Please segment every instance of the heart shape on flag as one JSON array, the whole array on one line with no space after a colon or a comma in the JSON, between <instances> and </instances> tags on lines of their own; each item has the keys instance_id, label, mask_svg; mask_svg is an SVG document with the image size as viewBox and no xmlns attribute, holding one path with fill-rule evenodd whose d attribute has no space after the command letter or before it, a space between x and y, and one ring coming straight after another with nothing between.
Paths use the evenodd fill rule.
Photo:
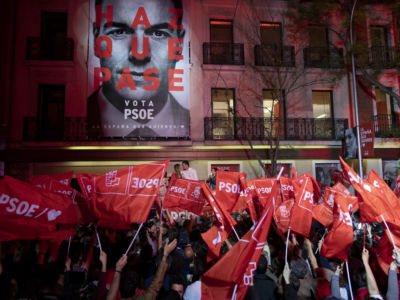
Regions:
<instances>
[{"instance_id":1,"label":"heart shape on flag","mask_svg":"<svg viewBox=\"0 0 400 300\"><path fill-rule=\"evenodd\" d=\"M60 216L62 212L58 210L52 209L48 211L47 216L49 222L50 220L50 222L55 220L56 218Z\"/></svg>"}]
</instances>

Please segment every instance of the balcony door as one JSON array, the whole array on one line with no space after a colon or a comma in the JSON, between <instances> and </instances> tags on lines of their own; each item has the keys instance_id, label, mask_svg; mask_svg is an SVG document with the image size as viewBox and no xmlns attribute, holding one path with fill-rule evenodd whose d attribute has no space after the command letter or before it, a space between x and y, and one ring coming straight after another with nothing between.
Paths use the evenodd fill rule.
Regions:
<instances>
[{"instance_id":1,"label":"balcony door","mask_svg":"<svg viewBox=\"0 0 400 300\"><path fill-rule=\"evenodd\" d=\"M213 139L234 139L234 123L235 101L234 89L226 89L212 88L212 115Z\"/></svg>"},{"instance_id":2,"label":"balcony door","mask_svg":"<svg viewBox=\"0 0 400 300\"><path fill-rule=\"evenodd\" d=\"M210 52L211 58L213 63L220 64L228 64L232 61L233 51L233 24L231 20L219 20L211 19L210 22Z\"/></svg>"},{"instance_id":3,"label":"balcony door","mask_svg":"<svg viewBox=\"0 0 400 300\"><path fill-rule=\"evenodd\" d=\"M378 66L383 67L389 66L391 61L390 42L390 29L385 26L370 26L371 50L371 57L372 63Z\"/></svg>"},{"instance_id":4,"label":"balcony door","mask_svg":"<svg viewBox=\"0 0 400 300\"><path fill-rule=\"evenodd\" d=\"M65 85L39 85L38 120L38 135L41 139L46 140L62 140L64 136L64 121L65 99Z\"/></svg>"},{"instance_id":5,"label":"balcony door","mask_svg":"<svg viewBox=\"0 0 400 300\"><path fill-rule=\"evenodd\" d=\"M274 138L278 136L278 131L281 138L284 136L284 102L283 93L275 90L263 90L263 106L264 128L264 137L269 138Z\"/></svg>"},{"instance_id":6,"label":"balcony door","mask_svg":"<svg viewBox=\"0 0 400 300\"><path fill-rule=\"evenodd\" d=\"M319 139L328 139L334 137L333 126L334 122L333 117L332 91L312 91L312 101L314 124L313 129L315 137Z\"/></svg>"},{"instance_id":7,"label":"balcony door","mask_svg":"<svg viewBox=\"0 0 400 300\"><path fill-rule=\"evenodd\" d=\"M398 127L399 115L400 111L398 106L389 95L385 93L377 87L375 89L375 95L376 99L374 107L375 119L375 126L378 126L378 131L385 131L389 130L393 127Z\"/></svg>"}]
</instances>

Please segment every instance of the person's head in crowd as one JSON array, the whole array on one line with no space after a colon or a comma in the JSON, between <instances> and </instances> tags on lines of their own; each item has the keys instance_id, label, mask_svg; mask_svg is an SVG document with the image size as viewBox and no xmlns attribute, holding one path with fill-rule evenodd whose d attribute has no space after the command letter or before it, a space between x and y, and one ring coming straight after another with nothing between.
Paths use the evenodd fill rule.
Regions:
<instances>
[{"instance_id":1,"label":"person's head in crowd","mask_svg":"<svg viewBox=\"0 0 400 300\"><path fill-rule=\"evenodd\" d=\"M176 291L179 295L181 299L183 297L184 289L184 283L181 277L179 276L172 276L170 283L170 290L173 290Z\"/></svg>"},{"instance_id":2,"label":"person's head in crowd","mask_svg":"<svg viewBox=\"0 0 400 300\"><path fill-rule=\"evenodd\" d=\"M122 298L129 298L134 296L138 289L140 285L140 277L137 272L132 270L124 271L121 275L121 279L119 288Z\"/></svg>"},{"instance_id":3,"label":"person's head in crowd","mask_svg":"<svg viewBox=\"0 0 400 300\"><path fill-rule=\"evenodd\" d=\"M186 258L191 259L194 257L194 252L192 246L192 244L186 244L184 247L184 254Z\"/></svg>"},{"instance_id":4,"label":"person's head in crowd","mask_svg":"<svg viewBox=\"0 0 400 300\"><path fill-rule=\"evenodd\" d=\"M169 290L164 294L165 295L161 297L161 300L181 300L182 298L178 292L174 290Z\"/></svg>"},{"instance_id":5,"label":"person's head in crowd","mask_svg":"<svg viewBox=\"0 0 400 300\"><path fill-rule=\"evenodd\" d=\"M177 177L180 178L182 177L181 172L181 165L179 164L175 164L174 167L174 172Z\"/></svg>"},{"instance_id":6,"label":"person's head in crowd","mask_svg":"<svg viewBox=\"0 0 400 300\"><path fill-rule=\"evenodd\" d=\"M299 280L304 278L308 272L308 268L307 264L305 260L301 258L296 258L298 259L291 260L290 263L290 271L291 269L290 278L290 282L294 284L292 285L297 288L301 285Z\"/></svg>"},{"instance_id":7,"label":"person's head in crowd","mask_svg":"<svg viewBox=\"0 0 400 300\"><path fill-rule=\"evenodd\" d=\"M188 170L190 167L190 165L188 161L187 160L183 160L185 161L182 161L182 166L183 170Z\"/></svg>"},{"instance_id":8,"label":"person's head in crowd","mask_svg":"<svg viewBox=\"0 0 400 300\"><path fill-rule=\"evenodd\" d=\"M216 173L218 169L215 167L211 169L211 176L214 177L216 176Z\"/></svg>"},{"instance_id":9,"label":"person's head in crowd","mask_svg":"<svg viewBox=\"0 0 400 300\"><path fill-rule=\"evenodd\" d=\"M267 270L268 266L268 262L265 256L263 255L261 255L260 258L258 265L257 264L256 274L265 274Z\"/></svg>"},{"instance_id":10,"label":"person's head in crowd","mask_svg":"<svg viewBox=\"0 0 400 300\"><path fill-rule=\"evenodd\" d=\"M107 37L112 40L112 52L110 56L104 57L99 57L101 67L109 69L110 79L102 83L103 92L109 102L122 102L120 103L111 103L118 108L122 107L125 100L153 100L155 116L163 108L168 98L168 88L169 70L175 69L177 59L169 59L168 43L170 39L183 39L185 33L184 29L171 29L167 27L171 21L172 15L168 9L182 9L182 2L178 0L151 0L141 1L121 0L117 1L109 0L96 0L96 5L101 5L101 12L107 11L107 6L113 6L113 24L107 24L107 18L102 18L99 28L94 24L93 30L95 39L102 36ZM133 21L140 7L144 8L150 27L149 29L143 22L138 24L136 28L132 28ZM134 82L135 88L123 87L121 90L118 86L125 69L129 71ZM133 45L132 37L137 37L137 55L132 51ZM181 16L177 22L179 27L182 23ZM146 70L153 71L148 74L147 80L145 74ZM101 43L103 48L105 43Z\"/></svg>"}]
</instances>

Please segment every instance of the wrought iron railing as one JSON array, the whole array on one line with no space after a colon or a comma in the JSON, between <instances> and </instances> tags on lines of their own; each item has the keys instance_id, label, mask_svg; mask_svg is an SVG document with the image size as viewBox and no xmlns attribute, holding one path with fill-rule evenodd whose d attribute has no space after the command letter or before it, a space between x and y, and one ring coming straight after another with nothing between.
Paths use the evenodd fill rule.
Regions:
<instances>
[{"instance_id":1,"label":"wrought iron railing","mask_svg":"<svg viewBox=\"0 0 400 300\"><path fill-rule=\"evenodd\" d=\"M304 61L305 67L318 68L344 68L343 49L339 48L327 47L311 47L303 49L304 57Z\"/></svg>"},{"instance_id":2,"label":"wrought iron railing","mask_svg":"<svg viewBox=\"0 0 400 300\"><path fill-rule=\"evenodd\" d=\"M379 69L400 67L400 47L375 46L370 48L370 63L371 67Z\"/></svg>"},{"instance_id":3,"label":"wrought iron railing","mask_svg":"<svg viewBox=\"0 0 400 300\"><path fill-rule=\"evenodd\" d=\"M347 119L335 119L329 118L325 119L305 118L286 118L284 123L277 119L272 120L268 118L250 118L238 117L232 118L206 117L204 120L204 131L206 140L244 140L248 139L255 140L265 140L273 137L277 137L279 131L281 140L340 140L344 138L348 123ZM280 125L280 131L277 130Z\"/></svg>"},{"instance_id":4,"label":"wrought iron railing","mask_svg":"<svg viewBox=\"0 0 400 300\"><path fill-rule=\"evenodd\" d=\"M379 114L381 115L377 115L373 116L374 128L376 138L377 137L400 137L400 118L398 115L394 114Z\"/></svg>"},{"instance_id":5,"label":"wrought iron railing","mask_svg":"<svg viewBox=\"0 0 400 300\"><path fill-rule=\"evenodd\" d=\"M244 65L244 48L243 44L233 43L212 42L210 43L203 43L203 64L211 64L232 65Z\"/></svg>"},{"instance_id":6,"label":"wrought iron railing","mask_svg":"<svg viewBox=\"0 0 400 300\"><path fill-rule=\"evenodd\" d=\"M255 53L255 66L265 66L286 67L295 67L295 55L293 46L282 46L262 44L263 45L256 45L254 49Z\"/></svg>"},{"instance_id":7,"label":"wrought iron railing","mask_svg":"<svg viewBox=\"0 0 400 300\"><path fill-rule=\"evenodd\" d=\"M72 38L68 38L56 39L53 44L51 48L47 48L40 37L27 37L27 60L59 60L72 61L74 57L74 41Z\"/></svg>"}]
</instances>

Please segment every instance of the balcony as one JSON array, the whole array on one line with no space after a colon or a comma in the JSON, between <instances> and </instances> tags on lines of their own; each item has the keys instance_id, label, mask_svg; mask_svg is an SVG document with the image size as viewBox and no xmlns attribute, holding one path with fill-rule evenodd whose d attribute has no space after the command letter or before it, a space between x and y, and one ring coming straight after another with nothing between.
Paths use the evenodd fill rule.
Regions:
<instances>
[{"instance_id":1,"label":"balcony","mask_svg":"<svg viewBox=\"0 0 400 300\"><path fill-rule=\"evenodd\" d=\"M208 64L229 65L244 65L244 48L243 44L231 43L212 42L210 43L203 43L203 64Z\"/></svg>"},{"instance_id":2,"label":"balcony","mask_svg":"<svg viewBox=\"0 0 400 300\"><path fill-rule=\"evenodd\" d=\"M87 140L86 121L86 117L65 117L64 122L60 128L44 128L40 122L37 117L24 117L23 138L24 141L80 141Z\"/></svg>"},{"instance_id":3,"label":"balcony","mask_svg":"<svg viewBox=\"0 0 400 300\"><path fill-rule=\"evenodd\" d=\"M313 47L311 48L305 48L303 54L304 52L304 63L305 67L314 68L343 68L344 66L343 53L343 49L339 48L323 47Z\"/></svg>"},{"instance_id":4,"label":"balcony","mask_svg":"<svg viewBox=\"0 0 400 300\"><path fill-rule=\"evenodd\" d=\"M377 47L379 46L375 46L370 48L370 66L373 68L377 69L394 68L400 66L400 47L389 47L383 46Z\"/></svg>"},{"instance_id":5,"label":"balcony","mask_svg":"<svg viewBox=\"0 0 400 300\"><path fill-rule=\"evenodd\" d=\"M380 114L382 115L377 115L373 116L373 117L375 136L376 137L386 138L395 137L395 138L400 137L400 119L398 115L394 114Z\"/></svg>"},{"instance_id":6,"label":"balcony","mask_svg":"<svg viewBox=\"0 0 400 300\"><path fill-rule=\"evenodd\" d=\"M276 132L278 120L274 120L275 126L271 132L271 120L263 118L244 118L240 117L234 118L218 118L206 117L204 121L205 140L246 140L250 138L252 140L266 140L272 137L276 136ZM342 140L345 136L345 130L348 126L348 119L332 119L296 118L286 118L285 123L282 127L282 140Z\"/></svg>"},{"instance_id":7,"label":"balcony","mask_svg":"<svg viewBox=\"0 0 400 300\"><path fill-rule=\"evenodd\" d=\"M284 46L268 45L264 44L262 45L256 45L254 49L255 55L255 66L263 66L284 67L295 67L295 61L294 46Z\"/></svg>"},{"instance_id":8,"label":"balcony","mask_svg":"<svg viewBox=\"0 0 400 300\"><path fill-rule=\"evenodd\" d=\"M74 57L74 40L71 38L55 38L54 42L50 44L46 44L42 41L40 37L27 37L27 60L57 60L72 61Z\"/></svg>"}]
</instances>

